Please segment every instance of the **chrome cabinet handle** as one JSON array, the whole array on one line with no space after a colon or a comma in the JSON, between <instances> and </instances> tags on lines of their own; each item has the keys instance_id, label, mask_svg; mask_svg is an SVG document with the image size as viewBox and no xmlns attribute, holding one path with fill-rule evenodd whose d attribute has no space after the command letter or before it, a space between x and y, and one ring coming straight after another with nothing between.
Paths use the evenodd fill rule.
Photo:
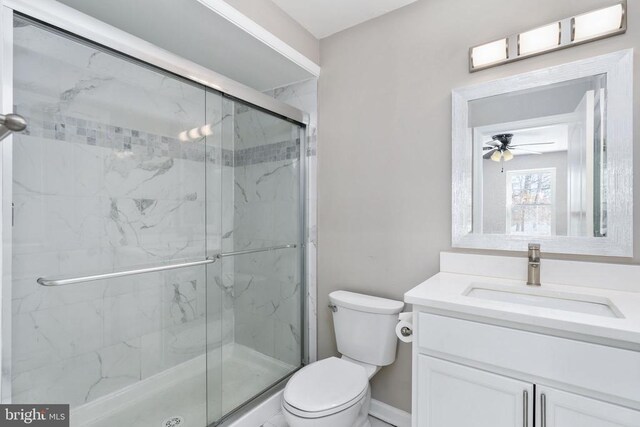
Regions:
<instances>
[{"instance_id":1,"label":"chrome cabinet handle","mask_svg":"<svg viewBox=\"0 0 640 427\"><path fill-rule=\"evenodd\" d=\"M523 394L523 427L528 427L528 414L529 410L528 405L528 391L524 389Z\"/></svg>"},{"instance_id":2,"label":"chrome cabinet handle","mask_svg":"<svg viewBox=\"0 0 640 427\"><path fill-rule=\"evenodd\" d=\"M541 422L540 427L546 427L546 398L545 394L541 394Z\"/></svg>"}]
</instances>

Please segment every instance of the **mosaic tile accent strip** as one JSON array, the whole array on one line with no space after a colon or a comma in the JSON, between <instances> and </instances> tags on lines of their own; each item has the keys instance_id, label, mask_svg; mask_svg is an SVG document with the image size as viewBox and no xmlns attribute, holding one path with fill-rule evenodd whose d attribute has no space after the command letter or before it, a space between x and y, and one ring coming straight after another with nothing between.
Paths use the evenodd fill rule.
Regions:
<instances>
[{"instance_id":1,"label":"mosaic tile accent strip","mask_svg":"<svg viewBox=\"0 0 640 427\"><path fill-rule=\"evenodd\" d=\"M25 115L28 125L25 135L73 143L91 145L110 149L121 152L132 152L133 154L155 156L159 155L194 161L203 161L206 156L208 162L225 166L244 166L261 163L295 159L299 158L300 148L300 143L299 139L236 150L221 149L211 145L205 146L204 139L189 141L181 141L180 139L112 125L66 116L61 116L57 121L49 121L37 120Z\"/></svg>"},{"instance_id":2,"label":"mosaic tile accent strip","mask_svg":"<svg viewBox=\"0 0 640 427\"><path fill-rule=\"evenodd\" d=\"M300 139L293 141L284 141L282 142L236 150L234 154L234 166L243 166L261 163L288 160L298 159L300 155Z\"/></svg>"},{"instance_id":3,"label":"mosaic tile accent strip","mask_svg":"<svg viewBox=\"0 0 640 427\"><path fill-rule=\"evenodd\" d=\"M25 115L28 125L24 134L31 136L73 143L91 145L110 149L121 152L133 152L133 154L155 156L160 155L180 159L196 161L203 161L206 153L208 161L218 164L224 163L225 157L220 148L210 145L205 147L203 140L187 141L182 141L176 138L146 132L67 116L60 116L54 121L39 120ZM231 153L227 153L227 161L232 157Z\"/></svg>"}]
</instances>

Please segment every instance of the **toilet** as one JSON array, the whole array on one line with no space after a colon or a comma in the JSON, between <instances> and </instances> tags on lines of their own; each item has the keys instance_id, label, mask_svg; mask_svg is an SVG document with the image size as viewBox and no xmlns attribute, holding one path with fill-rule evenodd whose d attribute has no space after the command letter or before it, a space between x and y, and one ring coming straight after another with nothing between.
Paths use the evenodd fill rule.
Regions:
<instances>
[{"instance_id":1,"label":"toilet","mask_svg":"<svg viewBox=\"0 0 640 427\"><path fill-rule=\"evenodd\" d=\"M285 387L282 406L284 415L289 427L370 427L368 416L370 401L370 390L369 381L381 368L394 362L396 355L397 339L395 332L398 316L404 306L404 302L344 291L336 291L329 294L330 306L333 312L334 327L338 351L343 356L324 359L306 366L292 376Z\"/></svg>"}]
</instances>

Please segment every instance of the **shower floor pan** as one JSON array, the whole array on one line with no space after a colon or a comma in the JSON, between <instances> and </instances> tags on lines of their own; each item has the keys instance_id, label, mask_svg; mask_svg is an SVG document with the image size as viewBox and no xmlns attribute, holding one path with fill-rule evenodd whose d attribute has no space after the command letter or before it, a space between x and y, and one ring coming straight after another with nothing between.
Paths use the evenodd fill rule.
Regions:
<instances>
[{"instance_id":1,"label":"shower floor pan","mask_svg":"<svg viewBox=\"0 0 640 427\"><path fill-rule=\"evenodd\" d=\"M207 427L207 415L206 401L211 402L211 418L218 418L222 414L226 414L254 396L258 392L266 388L293 371L296 367L282 362L240 344L229 344L224 346L222 353L224 370L222 377L222 387L212 388L206 392L205 355L200 356L150 378L81 406L71 411L71 427L108 427L117 426L140 427L160 427L173 418L180 418L181 422L172 425L179 427ZM221 365L209 367L209 376L214 377L221 375Z\"/></svg>"}]
</instances>

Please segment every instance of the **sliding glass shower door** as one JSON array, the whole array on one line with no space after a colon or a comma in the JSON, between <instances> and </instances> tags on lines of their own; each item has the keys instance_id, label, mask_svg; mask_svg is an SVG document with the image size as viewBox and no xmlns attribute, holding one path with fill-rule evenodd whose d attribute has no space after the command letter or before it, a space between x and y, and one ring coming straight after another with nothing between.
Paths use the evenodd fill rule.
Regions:
<instances>
[{"instance_id":1,"label":"sliding glass shower door","mask_svg":"<svg viewBox=\"0 0 640 427\"><path fill-rule=\"evenodd\" d=\"M302 362L302 297L302 227L300 145L302 130L299 126L241 103L225 101L225 109L233 119L232 135L222 138L233 150L233 168L223 175L223 255L221 264L227 311L225 330L233 330L233 343L223 351L222 374L222 412L232 410L261 392L298 368Z\"/></svg>"},{"instance_id":2,"label":"sliding glass shower door","mask_svg":"<svg viewBox=\"0 0 640 427\"><path fill-rule=\"evenodd\" d=\"M72 426L204 426L215 423L302 365L304 295L302 253L302 126L187 80L17 16L13 27L13 111L27 118L28 131L13 136L10 192L5 186L2 203L12 211L12 221L3 227L4 246L10 249L10 267L5 267L5 311L10 310L10 327L3 325L3 352L11 353L2 388L2 401L16 403L70 403Z\"/></svg>"}]
</instances>

